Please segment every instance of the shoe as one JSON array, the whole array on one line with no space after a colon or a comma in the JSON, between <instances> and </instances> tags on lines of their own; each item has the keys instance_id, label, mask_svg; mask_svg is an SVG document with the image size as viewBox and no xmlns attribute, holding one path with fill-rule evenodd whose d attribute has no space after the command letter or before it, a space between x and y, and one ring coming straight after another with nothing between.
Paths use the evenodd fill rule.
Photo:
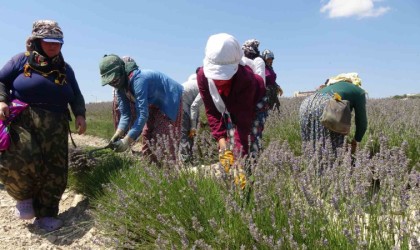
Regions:
<instances>
[{"instance_id":1,"label":"shoe","mask_svg":"<svg viewBox=\"0 0 420 250\"><path fill-rule=\"evenodd\" d=\"M26 220L32 219L35 217L35 213L33 207L33 199L25 199L27 200L17 201L16 204L16 208L15 213L18 218Z\"/></svg>"},{"instance_id":2,"label":"shoe","mask_svg":"<svg viewBox=\"0 0 420 250\"><path fill-rule=\"evenodd\" d=\"M52 217L41 217L43 218L38 218L34 221L34 225L49 232L55 231L63 226L63 221L59 219Z\"/></svg>"}]
</instances>

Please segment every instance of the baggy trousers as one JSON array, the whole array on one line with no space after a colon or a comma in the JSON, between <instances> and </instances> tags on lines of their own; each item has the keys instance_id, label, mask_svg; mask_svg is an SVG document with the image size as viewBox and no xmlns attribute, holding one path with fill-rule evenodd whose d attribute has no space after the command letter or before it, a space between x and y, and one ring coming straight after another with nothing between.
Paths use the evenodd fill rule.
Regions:
<instances>
[{"instance_id":1,"label":"baggy trousers","mask_svg":"<svg viewBox=\"0 0 420 250\"><path fill-rule=\"evenodd\" d=\"M59 202L67 184L68 170L68 132L69 126L67 113L57 113L38 108L28 107L13 122L10 127L11 145L9 149L1 153L0 158L0 179L10 196L17 200L23 200L32 198L36 217L53 217L57 215L59 210Z\"/></svg>"},{"instance_id":2,"label":"baggy trousers","mask_svg":"<svg viewBox=\"0 0 420 250\"><path fill-rule=\"evenodd\" d=\"M182 120L182 99L179 106L176 121L173 121L167 116L157 107L153 105L149 105L149 116L147 121L142 131L142 135L144 142L142 149L142 154L149 157L152 162L158 163L158 158L152 151L149 144L153 141L158 142L160 137L168 137L168 149L170 153L172 160L176 160L177 153L174 145L178 145L180 141L180 132Z\"/></svg>"},{"instance_id":3,"label":"baggy trousers","mask_svg":"<svg viewBox=\"0 0 420 250\"><path fill-rule=\"evenodd\" d=\"M191 160L192 158L192 152L194 144L194 138L189 137L189 133L192 127L191 118L190 114L182 110L181 134L181 135L179 147L179 157L182 162L186 162ZM197 125L198 121L198 118L196 122Z\"/></svg>"}]
</instances>

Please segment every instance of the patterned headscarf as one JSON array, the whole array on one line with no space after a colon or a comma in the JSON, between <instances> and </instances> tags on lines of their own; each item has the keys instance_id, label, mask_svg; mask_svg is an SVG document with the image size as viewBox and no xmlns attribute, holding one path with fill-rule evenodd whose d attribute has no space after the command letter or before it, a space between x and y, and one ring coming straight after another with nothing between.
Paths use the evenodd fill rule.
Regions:
<instances>
[{"instance_id":1,"label":"patterned headscarf","mask_svg":"<svg viewBox=\"0 0 420 250\"><path fill-rule=\"evenodd\" d=\"M32 31L31 35L27 38L26 43L26 50L29 51L37 50L43 54L40 50L40 48L35 48L35 46L40 45L35 42L40 39L46 39L50 41L51 42L57 42L63 44L64 42L63 37L64 39L63 33L57 22L52 20L38 20L33 23L32 27Z\"/></svg>"},{"instance_id":2,"label":"patterned headscarf","mask_svg":"<svg viewBox=\"0 0 420 250\"><path fill-rule=\"evenodd\" d=\"M26 77L30 77L33 71L37 72L45 77L53 76L55 84L62 85L66 84L66 65L61 52L56 56L52 58L49 58L42 49L40 39L50 39L63 44L63 33L57 22L52 20L38 20L33 23L32 33L26 41L26 46L27 52L24 54L28 57L28 61L24 67L24 74Z\"/></svg>"},{"instance_id":3,"label":"patterned headscarf","mask_svg":"<svg viewBox=\"0 0 420 250\"><path fill-rule=\"evenodd\" d=\"M246 57L250 59L254 59L259 56L260 56L260 52L258 49L260 43L258 40L254 39L252 39L245 41L245 42L242 46L242 48Z\"/></svg>"},{"instance_id":4,"label":"patterned headscarf","mask_svg":"<svg viewBox=\"0 0 420 250\"><path fill-rule=\"evenodd\" d=\"M57 22L52 20L38 20L33 23L33 25L31 37L32 39L41 38L41 39L46 38L50 38L63 39L63 33Z\"/></svg>"}]
</instances>

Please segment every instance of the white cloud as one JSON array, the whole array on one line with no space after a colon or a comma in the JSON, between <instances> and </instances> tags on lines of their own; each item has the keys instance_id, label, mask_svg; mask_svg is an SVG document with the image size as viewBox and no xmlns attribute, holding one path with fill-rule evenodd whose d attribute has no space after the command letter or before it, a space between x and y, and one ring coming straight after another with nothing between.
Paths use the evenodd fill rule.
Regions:
<instances>
[{"instance_id":1,"label":"white cloud","mask_svg":"<svg viewBox=\"0 0 420 250\"><path fill-rule=\"evenodd\" d=\"M356 16L360 18L369 17L376 17L384 14L391 9L388 7L375 7L373 2L380 2L383 0L329 0L329 2L322 7L320 11L323 13L327 11L329 18L335 18Z\"/></svg>"}]
</instances>

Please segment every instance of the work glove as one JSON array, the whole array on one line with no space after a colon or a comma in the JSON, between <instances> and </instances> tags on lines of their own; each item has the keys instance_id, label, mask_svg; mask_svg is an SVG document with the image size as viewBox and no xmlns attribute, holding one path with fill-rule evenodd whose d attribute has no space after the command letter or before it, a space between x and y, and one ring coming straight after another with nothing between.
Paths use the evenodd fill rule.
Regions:
<instances>
[{"instance_id":1,"label":"work glove","mask_svg":"<svg viewBox=\"0 0 420 250\"><path fill-rule=\"evenodd\" d=\"M191 138L195 137L196 135L196 129L191 129L189 132L188 137Z\"/></svg>"},{"instance_id":2,"label":"work glove","mask_svg":"<svg viewBox=\"0 0 420 250\"><path fill-rule=\"evenodd\" d=\"M244 190L247 182L247 179L244 170L240 167L239 166L237 171L236 169L234 172L234 181L235 185L237 185L242 190Z\"/></svg>"},{"instance_id":3,"label":"work glove","mask_svg":"<svg viewBox=\"0 0 420 250\"><path fill-rule=\"evenodd\" d=\"M110 144L114 143L120 139L123 135L123 132L121 130L117 130L110 140L109 142Z\"/></svg>"},{"instance_id":4,"label":"work glove","mask_svg":"<svg viewBox=\"0 0 420 250\"><path fill-rule=\"evenodd\" d=\"M234 156L231 150L226 150L223 152L219 153L219 161L220 163L223 167L226 173L229 173L230 167L233 165L234 161Z\"/></svg>"},{"instance_id":5,"label":"work glove","mask_svg":"<svg viewBox=\"0 0 420 250\"><path fill-rule=\"evenodd\" d=\"M130 145L129 140L125 138L118 140L115 142L113 142L111 148L115 151L113 152L117 152L117 153L126 151L129 147Z\"/></svg>"}]
</instances>

